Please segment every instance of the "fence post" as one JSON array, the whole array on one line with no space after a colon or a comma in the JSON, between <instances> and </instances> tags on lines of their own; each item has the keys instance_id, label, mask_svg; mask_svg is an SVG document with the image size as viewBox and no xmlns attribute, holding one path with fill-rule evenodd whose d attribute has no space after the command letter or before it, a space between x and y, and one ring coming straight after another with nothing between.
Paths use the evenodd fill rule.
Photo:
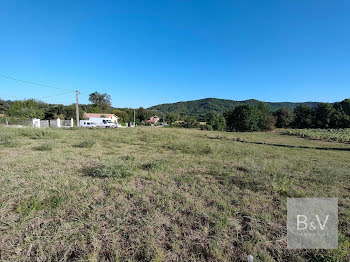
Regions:
<instances>
[{"instance_id":1,"label":"fence post","mask_svg":"<svg viewBox=\"0 0 350 262\"><path fill-rule=\"evenodd\" d=\"M6 124L8 127L8 118L6 116Z\"/></svg>"},{"instance_id":2,"label":"fence post","mask_svg":"<svg viewBox=\"0 0 350 262\"><path fill-rule=\"evenodd\" d=\"M61 122L60 118L57 118L57 128L60 128L61 127L61 123L60 120Z\"/></svg>"},{"instance_id":3,"label":"fence post","mask_svg":"<svg viewBox=\"0 0 350 262\"><path fill-rule=\"evenodd\" d=\"M40 119L33 118L32 121L32 123L33 127L38 128L40 128Z\"/></svg>"},{"instance_id":4,"label":"fence post","mask_svg":"<svg viewBox=\"0 0 350 262\"><path fill-rule=\"evenodd\" d=\"M72 117L71 120L71 127L74 127L74 122Z\"/></svg>"}]
</instances>

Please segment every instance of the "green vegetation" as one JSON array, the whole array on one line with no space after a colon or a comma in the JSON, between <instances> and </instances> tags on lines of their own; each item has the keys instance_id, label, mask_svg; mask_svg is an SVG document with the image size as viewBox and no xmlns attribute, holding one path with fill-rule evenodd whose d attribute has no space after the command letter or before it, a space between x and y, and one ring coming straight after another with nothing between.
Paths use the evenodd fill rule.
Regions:
<instances>
[{"instance_id":1,"label":"green vegetation","mask_svg":"<svg viewBox=\"0 0 350 262\"><path fill-rule=\"evenodd\" d=\"M329 103L319 103L318 108L312 108L305 106L298 106L294 111L294 119L291 125L294 128L346 128L350 127L350 99L346 99L338 103L331 104Z\"/></svg>"},{"instance_id":2,"label":"green vegetation","mask_svg":"<svg viewBox=\"0 0 350 262\"><path fill-rule=\"evenodd\" d=\"M53 145L50 143L45 143L34 147L33 149L39 151L51 151L53 149Z\"/></svg>"},{"instance_id":3,"label":"green vegetation","mask_svg":"<svg viewBox=\"0 0 350 262\"><path fill-rule=\"evenodd\" d=\"M242 101L237 101L224 99L208 98L204 99L173 103L166 104L162 104L150 107L149 109L153 110L157 110L166 114L173 113L179 113L182 117L186 116L190 116L202 121L205 119L205 115L209 112L213 112L217 114L221 115L225 112L231 110L235 107L239 105L257 105L261 102L253 99ZM291 112L299 105L306 105L312 107L317 107L317 102L294 103L284 102L277 103L265 102L268 106L269 110L273 112L283 107L288 108Z\"/></svg>"},{"instance_id":4,"label":"green vegetation","mask_svg":"<svg viewBox=\"0 0 350 262\"><path fill-rule=\"evenodd\" d=\"M86 139L88 140L84 140L79 143L75 145L76 147L85 148L92 148L96 142L95 141L91 139Z\"/></svg>"},{"instance_id":5,"label":"green vegetation","mask_svg":"<svg viewBox=\"0 0 350 262\"><path fill-rule=\"evenodd\" d=\"M85 105L83 104L79 105L80 111L80 119L83 119L83 112L98 113L113 113L119 117L119 122L133 122L135 113L135 121L138 126L144 121L155 115L160 116L160 122L167 121L170 125L174 125L178 127L195 128L200 127L205 130L215 130L244 131L271 130L274 126L282 128L350 128L350 99L346 99L338 103L315 103L311 102L305 103L264 103L257 100L236 101L210 98L199 100L160 105L145 109L141 107L135 110L128 108L113 108L111 105L111 98L107 93L102 94L95 92L90 94L89 100L91 104ZM0 99L0 113L6 113L7 119L10 125L20 124L27 121L31 118L50 119L54 119L58 118L65 119L75 118L75 106L53 105L33 100L15 101L4 101ZM7 120L1 116L0 124L4 124ZM199 122L207 122L207 126L200 126ZM294 113L289 109L293 109ZM175 121L180 120L180 123Z\"/></svg>"},{"instance_id":6,"label":"green vegetation","mask_svg":"<svg viewBox=\"0 0 350 262\"><path fill-rule=\"evenodd\" d=\"M314 139L333 141L335 141L345 143L350 143L350 129L290 129L282 132L282 134L286 135L297 136L305 138Z\"/></svg>"},{"instance_id":7,"label":"green vegetation","mask_svg":"<svg viewBox=\"0 0 350 262\"><path fill-rule=\"evenodd\" d=\"M275 111L273 115L276 117L276 121L275 126L278 128L286 128L290 127L293 121L293 115L291 111L287 108L282 108Z\"/></svg>"},{"instance_id":8,"label":"green vegetation","mask_svg":"<svg viewBox=\"0 0 350 262\"><path fill-rule=\"evenodd\" d=\"M39 130L27 128L0 128L0 256L3 261L246 261L248 253L258 261L350 261L350 211L349 193L350 175L349 164L350 144L306 139L295 136L283 135L277 132L250 132L242 133L214 132L189 129L167 128L93 129L51 129ZM286 250L286 197L339 197L339 248L334 250ZM46 152L35 149L50 142L52 148ZM76 147L88 140L94 141L92 147ZM11 142L15 147L6 146L7 141Z\"/></svg>"},{"instance_id":9,"label":"green vegetation","mask_svg":"<svg viewBox=\"0 0 350 262\"><path fill-rule=\"evenodd\" d=\"M231 111L225 113L226 123L228 131L255 131L262 130L264 131L272 129L273 124L268 107L265 103L260 103L256 106L252 105L241 105L236 107Z\"/></svg>"}]
</instances>

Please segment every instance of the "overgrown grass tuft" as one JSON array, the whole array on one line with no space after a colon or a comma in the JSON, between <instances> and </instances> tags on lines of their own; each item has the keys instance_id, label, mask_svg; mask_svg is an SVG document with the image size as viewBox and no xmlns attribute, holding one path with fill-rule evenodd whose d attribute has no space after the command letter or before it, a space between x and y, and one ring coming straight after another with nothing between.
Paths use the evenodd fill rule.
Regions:
<instances>
[{"instance_id":1,"label":"overgrown grass tuft","mask_svg":"<svg viewBox=\"0 0 350 262\"><path fill-rule=\"evenodd\" d=\"M60 138L60 132L59 130L49 129L42 129L28 128L24 128L19 130L19 135L33 139L56 139Z\"/></svg>"},{"instance_id":2,"label":"overgrown grass tuft","mask_svg":"<svg viewBox=\"0 0 350 262\"><path fill-rule=\"evenodd\" d=\"M122 156L121 159L125 161L134 161L135 159L135 157L131 155L125 155L127 156Z\"/></svg>"},{"instance_id":3,"label":"overgrown grass tuft","mask_svg":"<svg viewBox=\"0 0 350 262\"><path fill-rule=\"evenodd\" d=\"M79 143L75 145L75 147L82 148L92 148L96 143L97 142L91 139L90 140L86 140L82 141Z\"/></svg>"},{"instance_id":4,"label":"overgrown grass tuft","mask_svg":"<svg viewBox=\"0 0 350 262\"><path fill-rule=\"evenodd\" d=\"M38 151L51 151L53 148L54 147L52 143L44 143L46 144L41 144L32 148L35 150Z\"/></svg>"},{"instance_id":5,"label":"overgrown grass tuft","mask_svg":"<svg viewBox=\"0 0 350 262\"><path fill-rule=\"evenodd\" d=\"M167 167L168 163L169 162L165 159L160 159L158 160L154 160L145 164L144 164L140 167L144 170L151 171L156 171L163 170Z\"/></svg>"},{"instance_id":6,"label":"overgrown grass tuft","mask_svg":"<svg viewBox=\"0 0 350 262\"><path fill-rule=\"evenodd\" d=\"M215 152L214 148L210 145L207 143L200 141L202 142L182 141L173 141L169 142L169 140L164 146L169 149L174 150L172 151L177 151L188 154L193 154L197 155L210 154Z\"/></svg>"},{"instance_id":7,"label":"overgrown grass tuft","mask_svg":"<svg viewBox=\"0 0 350 262\"><path fill-rule=\"evenodd\" d=\"M16 209L16 211L22 216L20 217L25 217L35 213L36 212L42 210L50 211L50 209L55 209L57 208L65 201L66 197L62 195L58 194L51 194L45 198L41 199L37 196L33 196L23 199L18 205Z\"/></svg>"},{"instance_id":8,"label":"overgrown grass tuft","mask_svg":"<svg viewBox=\"0 0 350 262\"><path fill-rule=\"evenodd\" d=\"M0 137L0 146L7 147L15 147L20 145L18 143L15 139L14 135L10 134L1 134Z\"/></svg>"},{"instance_id":9,"label":"overgrown grass tuft","mask_svg":"<svg viewBox=\"0 0 350 262\"><path fill-rule=\"evenodd\" d=\"M95 165L91 165L82 169L82 173L86 176L88 176L98 178L109 178L107 177L114 178L125 178L130 177L134 175L136 170L136 166L132 164L119 164L115 163L109 164L103 163L99 163Z\"/></svg>"}]
</instances>

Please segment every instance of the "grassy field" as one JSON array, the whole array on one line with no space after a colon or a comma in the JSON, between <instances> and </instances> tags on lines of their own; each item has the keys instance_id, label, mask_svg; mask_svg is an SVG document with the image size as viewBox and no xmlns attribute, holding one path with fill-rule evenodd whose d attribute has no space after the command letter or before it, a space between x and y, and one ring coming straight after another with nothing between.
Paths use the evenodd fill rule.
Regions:
<instances>
[{"instance_id":1,"label":"grassy field","mask_svg":"<svg viewBox=\"0 0 350 262\"><path fill-rule=\"evenodd\" d=\"M347 129L289 129L282 132L282 134L288 135L297 136L310 139L314 139L331 141L335 141L343 143L350 143L350 130L349 128Z\"/></svg>"},{"instance_id":2,"label":"grassy field","mask_svg":"<svg viewBox=\"0 0 350 262\"><path fill-rule=\"evenodd\" d=\"M350 261L350 145L340 143L311 140L274 133L227 133L180 129L153 128L142 128L108 130L68 129L62 130L0 128L0 261L247 261L247 255L252 254L256 261ZM335 250L286 250L286 201L287 197L339 197L339 248Z\"/></svg>"}]
</instances>

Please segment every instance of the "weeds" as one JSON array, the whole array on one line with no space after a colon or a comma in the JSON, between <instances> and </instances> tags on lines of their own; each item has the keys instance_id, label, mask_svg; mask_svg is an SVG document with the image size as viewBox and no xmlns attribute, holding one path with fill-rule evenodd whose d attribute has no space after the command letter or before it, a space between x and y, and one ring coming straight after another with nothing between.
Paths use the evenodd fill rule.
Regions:
<instances>
[{"instance_id":1,"label":"weeds","mask_svg":"<svg viewBox=\"0 0 350 262\"><path fill-rule=\"evenodd\" d=\"M166 168L167 164L168 161L163 159L164 160L154 160L145 164L142 165L142 169L149 171L157 171L162 170Z\"/></svg>"},{"instance_id":2,"label":"weeds","mask_svg":"<svg viewBox=\"0 0 350 262\"><path fill-rule=\"evenodd\" d=\"M21 217L25 217L35 213L36 211L45 210L49 211L51 209L55 209L59 207L64 201L65 197L62 196L57 194L52 194L54 195L49 195L47 198L41 199L37 196L33 196L22 200L17 207L16 210L21 216Z\"/></svg>"},{"instance_id":3,"label":"weeds","mask_svg":"<svg viewBox=\"0 0 350 262\"><path fill-rule=\"evenodd\" d=\"M180 142L174 141L166 143L165 147L172 150L177 151L188 154L194 154L198 155L207 154L213 153L214 151L213 147L206 143L201 142L195 143L191 141L182 141Z\"/></svg>"},{"instance_id":4,"label":"weeds","mask_svg":"<svg viewBox=\"0 0 350 262\"><path fill-rule=\"evenodd\" d=\"M82 141L79 143L75 145L75 147L82 148L92 148L95 144L96 142L93 140L86 140Z\"/></svg>"},{"instance_id":5,"label":"weeds","mask_svg":"<svg viewBox=\"0 0 350 262\"><path fill-rule=\"evenodd\" d=\"M283 135L297 136L310 139L316 139L330 141L334 141L342 143L350 143L350 129L290 129L282 132Z\"/></svg>"},{"instance_id":6,"label":"weeds","mask_svg":"<svg viewBox=\"0 0 350 262\"><path fill-rule=\"evenodd\" d=\"M33 139L56 139L60 138L59 132L58 130L46 129L42 129L26 128L22 128L24 129L20 129L19 134L24 137L27 137Z\"/></svg>"},{"instance_id":7,"label":"weeds","mask_svg":"<svg viewBox=\"0 0 350 262\"><path fill-rule=\"evenodd\" d=\"M0 146L7 147L14 147L18 146L18 142L16 142L15 137L13 135L7 134L2 134L0 137Z\"/></svg>"},{"instance_id":8,"label":"weeds","mask_svg":"<svg viewBox=\"0 0 350 262\"><path fill-rule=\"evenodd\" d=\"M34 147L33 149L37 151L51 151L53 148L53 144L47 143L46 144L42 144Z\"/></svg>"},{"instance_id":9,"label":"weeds","mask_svg":"<svg viewBox=\"0 0 350 262\"><path fill-rule=\"evenodd\" d=\"M110 177L119 178L126 178L134 175L135 171L135 166L131 165L115 164L110 164L101 163L94 165L90 165L89 167L83 168L82 173L86 176L101 178L106 178Z\"/></svg>"},{"instance_id":10,"label":"weeds","mask_svg":"<svg viewBox=\"0 0 350 262\"><path fill-rule=\"evenodd\" d=\"M247 254L252 254L257 261L350 261L349 247L350 239L348 231L350 218L349 181L349 151L322 150L282 147L272 147L265 144L238 143L232 138L239 137L241 141L321 147L338 147L349 148L348 144L303 139L296 136L288 136L277 133L221 133L217 138L212 132L171 128L97 129L12 129L0 127L0 261L211 261L247 261ZM306 250L298 251L286 249L285 235L286 213L286 198L301 197L337 197L339 201L339 248L335 250ZM46 153L46 145L53 145L51 153ZM7 142L14 143L16 148L4 146ZM33 152L34 147L44 151L40 154Z\"/></svg>"}]
</instances>

